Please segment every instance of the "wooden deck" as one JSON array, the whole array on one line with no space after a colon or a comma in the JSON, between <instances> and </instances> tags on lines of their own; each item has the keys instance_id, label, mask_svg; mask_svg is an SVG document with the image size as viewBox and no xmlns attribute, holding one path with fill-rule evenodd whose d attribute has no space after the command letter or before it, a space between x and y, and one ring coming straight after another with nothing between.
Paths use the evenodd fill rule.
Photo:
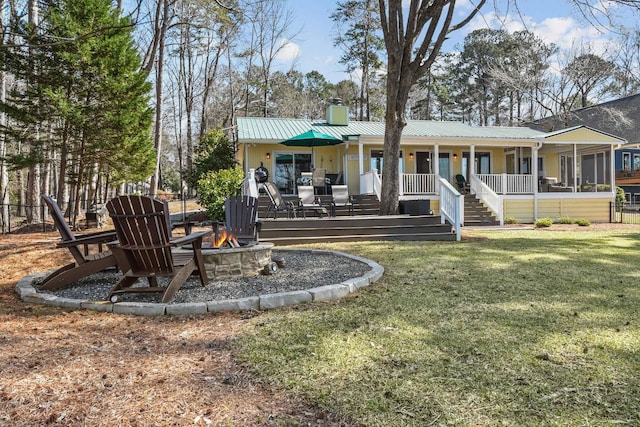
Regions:
<instances>
[{"instance_id":1,"label":"wooden deck","mask_svg":"<svg viewBox=\"0 0 640 427\"><path fill-rule=\"evenodd\" d=\"M640 185L640 171L632 171L620 173L616 173L615 179L616 185Z\"/></svg>"},{"instance_id":2,"label":"wooden deck","mask_svg":"<svg viewBox=\"0 0 640 427\"><path fill-rule=\"evenodd\" d=\"M352 216L341 216L325 218L289 219L261 219L262 227L259 240L280 245L348 241L398 240L411 241L456 241L456 236L450 224L440 224L440 216L411 216L407 215L389 216L356 215Z\"/></svg>"}]
</instances>

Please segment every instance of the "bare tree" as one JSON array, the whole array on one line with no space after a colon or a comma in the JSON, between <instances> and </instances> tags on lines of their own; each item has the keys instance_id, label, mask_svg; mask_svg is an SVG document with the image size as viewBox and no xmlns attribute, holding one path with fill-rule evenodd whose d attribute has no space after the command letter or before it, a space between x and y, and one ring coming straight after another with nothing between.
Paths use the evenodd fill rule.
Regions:
<instances>
[{"instance_id":1,"label":"bare tree","mask_svg":"<svg viewBox=\"0 0 640 427\"><path fill-rule=\"evenodd\" d=\"M476 15L487 0L479 0L470 13L458 24L452 25L456 0L434 0L428 1L410 0L406 19L402 0L379 0L380 14L388 59L387 72L387 95L385 123L384 153L382 195L380 212L383 216L398 213L399 187L399 175L398 164L400 152L400 142L402 131L406 124L405 112L410 91L419 78L426 74L436 59L447 35L463 27Z\"/></svg>"},{"instance_id":2,"label":"bare tree","mask_svg":"<svg viewBox=\"0 0 640 427\"><path fill-rule=\"evenodd\" d=\"M5 112L0 113L0 148L0 226L3 233L9 218L9 203L8 180L8 166L5 159L7 153L6 140L4 130L7 124L7 117ZM8 36L8 27L9 23L8 10L8 0L0 0L0 27L1 31L0 38L0 43L4 44ZM0 103L5 103L7 90L8 78L7 73L0 71Z\"/></svg>"},{"instance_id":3,"label":"bare tree","mask_svg":"<svg viewBox=\"0 0 640 427\"><path fill-rule=\"evenodd\" d=\"M261 112L264 117L269 116L269 94L274 63L277 57L283 50L289 41L296 37L297 32L291 32L291 28L294 18L290 10L286 8L286 3L282 0L256 0L253 5L247 5L244 15L245 19L250 25L249 43L244 55L248 58L247 75L247 82L245 90L245 115L249 115L249 94L252 86L257 86L251 81L258 80L257 93L261 99Z\"/></svg>"}]
</instances>

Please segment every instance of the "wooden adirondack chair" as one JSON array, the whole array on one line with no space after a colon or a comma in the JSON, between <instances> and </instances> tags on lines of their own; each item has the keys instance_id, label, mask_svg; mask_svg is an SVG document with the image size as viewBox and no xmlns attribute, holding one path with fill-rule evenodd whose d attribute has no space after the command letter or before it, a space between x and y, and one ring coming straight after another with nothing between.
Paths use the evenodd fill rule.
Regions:
<instances>
[{"instance_id":1,"label":"wooden adirondack chair","mask_svg":"<svg viewBox=\"0 0 640 427\"><path fill-rule=\"evenodd\" d=\"M109 298L112 302L117 302L117 295L123 293L162 292L161 302L169 302L191 274L199 275L202 286L206 286L208 280L201 251L203 237L212 231L197 232L177 239L171 239L166 215L167 205L159 200L144 196L121 196L107 202L107 209L113 221L119 242L118 246L126 258L129 267L124 276L112 289ZM188 244L192 249L188 260L177 260L170 249ZM173 277L167 286L159 286L157 278L162 276ZM149 285L144 287L132 286L141 278L147 278Z\"/></svg>"},{"instance_id":2,"label":"wooden adirondack chair","mask_svg":"<svg viewBox=\"0 0 640 427\"><path fill-rule=\"evenodd\" d=\"M258 216L258 198L248 196L244 196L239 196L231 197L225 200L225 227L226 231L231 233L239 242L245 244L259 241L259 232L262 224L257 220ZM214 227L218 227L222 224L216 223ZM217 229L216 235L220 234Z\"/></svg>"},{"instance_id":3,"label":"wooden adirondack chair","mask_svg":"<svg viewBox=\"0 0 640 427\"><path fill-rule=\"evenodd\" d=\"M42 199L47 206L56 228L60 234L62 241L57 244L57 248L65 248L69 250L74 258L73 262L58 269L45 278L40 286L40 290L54 290L62 288L67 285L84 277L117 265L114 254L102 246L117 239L116 234L113 230L80 235L74 235L64 218L64 216L55 200L43 194Z\"/></svg>"}]
</instances>

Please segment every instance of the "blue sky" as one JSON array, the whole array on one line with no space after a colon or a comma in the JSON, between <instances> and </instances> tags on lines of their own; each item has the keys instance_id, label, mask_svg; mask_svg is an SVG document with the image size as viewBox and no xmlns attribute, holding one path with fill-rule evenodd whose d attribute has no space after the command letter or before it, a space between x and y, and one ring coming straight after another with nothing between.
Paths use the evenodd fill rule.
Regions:
<instances>
[{"instance_id":1,"label":"blue sky","mask_svg":"<svg viewBox=\"0 0 640 427\"><path fill-rule=\"evenodd\" d=\"M454 35L445 50L449 51L454 49L456 44L461 43L467 33L473 29L490 27L498 28L502 25L510 31L520 30L526 28L533 31L547 42L552 42L564 49L569 49L573 46L590 46L593 53L601 53L607 49L606 33L584 21L578 11L571 7L568 0L517 0L518 10L513 5L506 7L507 0L497 1L503 6L497 12L490 0L480 15L466 27ZM338 62L341 54L340 49L333 46L333 39L336 28L329 16L335 8L336 0L288 0L290 8L295 18L291 31L300 33L285 47L280 57L280 68L284 71L294 64L296 68L305 73L314 70L321 72L328 80L335 83L350 76L342 72L343 66ZM456 9L459 19L468 13L470 4L467 0L458 1ZM618 12L615 7L603 1L602 6L612 15Z\"/></svg>"}]
</instances>

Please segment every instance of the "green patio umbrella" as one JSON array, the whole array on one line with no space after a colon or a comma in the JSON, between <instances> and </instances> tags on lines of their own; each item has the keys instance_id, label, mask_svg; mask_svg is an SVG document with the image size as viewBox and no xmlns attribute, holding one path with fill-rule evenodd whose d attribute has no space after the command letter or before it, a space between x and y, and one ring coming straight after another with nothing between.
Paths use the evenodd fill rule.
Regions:
<instances>
[{"instance_id":1,"label":"green patio umbrella","mask_svg":"<svg viewBox=\"0 0 640 427\"><path fill-rule=\"evenodd\" d=\"M342 139L313 130L308 131L288 139L280 143L286 146L311 147L312 159L313 161L313 148L319 146L330 146L340 144L344 142Z\"/></svg>"}]
</instances>

